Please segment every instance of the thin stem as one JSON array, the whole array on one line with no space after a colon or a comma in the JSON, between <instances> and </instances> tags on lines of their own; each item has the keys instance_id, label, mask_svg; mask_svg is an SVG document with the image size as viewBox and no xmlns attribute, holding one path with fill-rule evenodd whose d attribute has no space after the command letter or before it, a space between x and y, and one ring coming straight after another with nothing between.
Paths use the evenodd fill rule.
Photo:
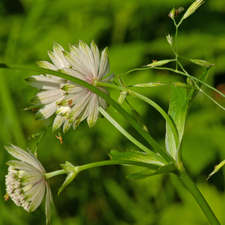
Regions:
<instances>
[{"instance_id":1,"label":"thin stem","mask_svg":"<svg viewBox=\"0 0 225 225\"><path fill-rule=\"evenodd\" d=\"M60 175L65 174L68 172L66 171L63 169L64 170L59 170L47 173L45 173L45 178L48 179L52 177Z\"/></svg>"},{"instance_id":2,"label":"thin stem","mask_svg":"<svg viewBox=\"0 0 225 225\"><path fill-rule=\"evenodd\" d=\"M197 89L206 96L217 105L222 109L225 110L225 108L216 101L210 96L201 89L192 78L194 78L190 75L189 75L187 71L183 68L182 64L178 61L178 62L180 66L184 72L192 81Z\"/></svg>"},{"instance_id":3,"label":"thin stem","mask_svg":"<svg viewBox=\"0 0 225 225\"><path fill-rule=\"evenodd\" d=\"M82 172L81 171L97 167L101 166L116 165L129 165L145 167L152 169L156 169L160 167L159 166L153 165L149 163L139 162L135 161L123 160L105 160L107 161L102 161L91 163L85 165L79 166L76 167L76 171Z\"/></svg>"},{"instance_id":4,"label":"thin stem","mask_svg":"<svg viewBox=\"0 0 225 225\"><path fill-rule=\"evenodd\" d=\"M143 129L132 116L131 116L116 102L105 93L99 89L92 85L84 81L70 75L66 74L60 72L47 69L40 68L36 66L13 65L11 65L13 64L0 63L0 68L11 69L16 69L33 71L38 72L44 74L50 74L69 80L89 89L91 91L92 91L104 99L111 105L129 122L142 136L155 150L157 152L168 162L174 161L172 159L159 145L150 135L150 134L143 130Z\"/></svg>"},{"instance_id":5,"label":"thin stem","mask_svg":"<svg viewBox=\"0 0 225 225\"><path fill-rule=\"evenodd\" d=\"M181 165L180 172L180 176L181 180L190 192L195 199L198 204L207 218L211 225L220 225L219 221L218 220L210 207L201 193L192 180L189 175L186 171L184 167L182 166Z\"/></svg>"},{"instance_id":6,"label":"thin stem","mask_svg":"<svg viewBox=\"0 0 225 225\"><path fill-rule=\"evenodd\" d=\"M138 147L159 161L159 162L166 163L166 161L161 157L157 155L142 144L138 141L132 136L123 128L106 112L103 108L99 107L99 111L103 114L105 118L115 126L124 136Z\"/></svg>"},{"instance_id":7,"label":"thin stem","mask_svg":"<svg viewBox=\"0 0 225 225\"><path fill-rule=\"evenodd\" d=\"M102 86L111 88L116 89L120 91L124 91L124 89L120 86L113 84L99 81L95 80L94 82L94 86L99 87L97 86Z\"/></svg>"},{"instance_id":8,"label":"thin stem","mask_svg":"<svg viewBox=\"0 0 225 225\"><path fill-rule=\"evenodd\" d=\"M167 122L171 128L171 129L173 133L177 148L179 145L179 139L178 134L173 122L166 112L157 104L153 101L146 97L136 92L129 90L129 95L130 95L134 97L138 98L144 101L155 108L163 117Z\"/></svg>"},{"instance_id":9,"label":"thin stem","mask_svg":"<svg viewBox=\"0 0 225 225\"><path fill-rule=\"evenodd\" d=\"M216 92L222 96L225 97L225 94L224 94L215 88L203 81L202 81L199 79L195 77L190 75L187 73L177 70L177 71L173 69L165 67L151 67L148 69L152 68L150 69L165 70L172 71L172 72L183 75L199 82L203 84L212 90Z\"/></svg>"},{"instance_id":10,"label":"thin stem","mask_svg":"<svg viewBox=\"0 0 225 225\"><path fill-rule=\"evenodd\" d=\"M149 83L144 83L133 85L127 86L129 87L150 88L154 87L163 86L165 85L166 86L174 85L176 87L182 87L192 89L196 89L197 91L197 88L191 85L189 85L185 83L178 82L174 83L168 82L163 82L157 83L151 82Z\"/></svg>"},{"instance_id":11,"label":"thin stem","mask_svg":"<svg viewBox=\"0 0 225 225\"><path fill-rule=\"evenodd\" d=\"M175 26L176 27L175 38L176 45L176 49L174 53L175 53L176 66L176 70L178 70L178 26L174 18L172 18Z\"/></svg>"}]
</instances>

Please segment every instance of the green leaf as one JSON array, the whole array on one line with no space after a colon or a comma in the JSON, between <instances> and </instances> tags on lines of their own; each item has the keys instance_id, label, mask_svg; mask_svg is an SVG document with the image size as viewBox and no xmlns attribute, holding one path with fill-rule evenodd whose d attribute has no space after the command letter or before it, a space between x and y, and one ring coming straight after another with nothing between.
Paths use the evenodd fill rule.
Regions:
<instances>
[{"instance_id":1,"label":"green leaf","mask_svg":"<svg viewBox=\"0 0 225 225\"><path fill-rule=\"evenodd\" d=\"M134 180L143 179L148 177L151 176L159 174L168 173L178 173L176 168L174 164L172 163L170 163L166 165L161 167L156 170L146 169L136 173L128 175L127 178Z\"/></svg>"},{"instance_id":2,"label":"green leaf","mask_svg":"<svg viewBox=\"0 0 225 225\"><path fill-rule=\"evenodd\" d=\"M68 172L68 176L66 178L64 182L61 186L58 192L58 196L60 194L67 185L71 183L78 173L80 171L76 170L76 167L70 163L68 162L64 163L66 164L60 164L61 168Z\"/></svg>"},{"instance_id":3,"label":"green leaf","mask_svg":"<svg viewBox=\"0 0 225 225\"><path fill-rule=\"evenodd\" d=\"M76 172L70 172L66 178L64 182L61 186L58 192L58 195L62 192L65 187L73 181L77 174Z\"/></svg>"},{"instance_id":4,"label":"green leaf","mask_svg":"<svg viewBox=\"0 0 225 225\"><path fill-rule=\"evenodd\" d=\"M171 93L169 107L169 113L168 113L170 117L174 123L178 133L179 141L178 146L176 143L171 128L167 122L166 125L166 141L165 139L166 145L166 149L169 154L176 160L178 159L180 146L182 140L186 118L188 107L186 89L185 89L181 87L177 87L173 85L170 86Z\"/></svg>"},{"instance_id":5,"label":"green leaf","mask_svg":"<svg viewBox=\"0 0 225 225\"><path fill-rule=\"evenodd\" d=\"M133 161L142 162L155 165L160 165L160 166L164 165L164 164L148 154L144 152L135 151L131 150L127 150L124 152L120 152L116 150L111 150L109 154L111 160L120 160Z\"/></svg>"},{"instance_id":6,"label":"green leaf","mask_svg":"<svg viewBox=\"0 0 225 225\"><path fill-rule=\"evenodd\" d=\"M179 145L177 145L174 139L174 137L170 127L167 122L166 127L166 148L167 152L169 152L173 158L179 162L180 161L181 153L181 144L183 136L186 118L189 107L190 109L190 104L193 99L197 94L199 90L195 88L196 89L191 89L188 93L187 95L186 90L186 89L181 87L177 87L173 85L170 85L171 93L169 108L169 115L173 121L176 127L178 133L179 139ZM210 68L206 68L206 69L201 75L199 79L204 82L207 79L209 71ZM199 88L203 85L202 84L199 80L196 84ZM189 83L195 87L194 84ZM192 82L192 80L189 80L189 82Z\"/></svg>"}]
</instances>

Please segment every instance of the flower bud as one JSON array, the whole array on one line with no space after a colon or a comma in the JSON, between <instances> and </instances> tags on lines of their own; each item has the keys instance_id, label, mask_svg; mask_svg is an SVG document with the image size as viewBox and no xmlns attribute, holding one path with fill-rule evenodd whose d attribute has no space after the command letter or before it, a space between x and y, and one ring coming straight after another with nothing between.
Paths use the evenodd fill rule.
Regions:
<instances>
[{"instance_id":1,"label":"flower bud","mask_svg":"<svg viewBox=\"0 0 225 225\"><path fill-rule=\"evenodd\" d=\"M169 12L168 16L171 18L174 18L175 16L175 8L174 8Z\"/></svg>"},{"instance_id":2,"label":"flower bud","mask_svg":"<svg viewBox=\"0 0 225 225\"><path fill-rule=\"evenodd\" d=\"M167 37L166 38L169 44L172 46L173 42L173 39L171 35L169 34L165 36Z\"/></svg>"},{"instance_id":3,"label":"flower bud","mask_svg":"<svg viewBox=\"0 0 225 225\"><path fill-rule=\"evenodd\" d=\"M198 65L205 67L210 67L214 65L214 64L203 60L197 59L190 59L190 61Z\"/></svg>"},{"instance_id":4,"label":"flower bud","mask_svg":"<svg viewBox=\"0 0 225 225\"><path fill-rule=\"evenodd\" d=\"M154 61L150 64L146 65L146 67L154 67L161 66L168 63L172 61L175 61L173 60L159 60L161 61L152 60Z\"/></svg>"},{"instance_id":5,"label":"flower bud","mask_svg":"<svg viewBox=\"0 0 225 225\"><path fill-rule=\"evenodd\" d=\"M118 102L121 106L126 98L127 94L127 92L120 92L120 95L118 99Z\"/></svg>"},{"instance_id":6,"label":"flower bud","mask_svg":"<svg viewBox=\"0 0 225 225\"><path fill-rule=\"evenodd\" d=\"M182 19L185 19L195 12L204 2L203 0L196 0L187 10L184 15Z\"/></svg>"}]
</instances>

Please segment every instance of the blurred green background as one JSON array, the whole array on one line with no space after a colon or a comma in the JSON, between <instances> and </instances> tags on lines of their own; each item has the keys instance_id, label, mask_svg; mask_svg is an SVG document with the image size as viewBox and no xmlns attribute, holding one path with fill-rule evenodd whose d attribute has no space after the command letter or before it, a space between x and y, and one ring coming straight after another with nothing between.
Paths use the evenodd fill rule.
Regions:
<instances>
[{"instance_id":1,"label":"blurred green background","mask_svg":"<svg viewBox=\"0 0 225 225\"><path fill-rule=\"evenodd\" d=\"M0 60L7 63L33 65L36 61L45 60L50 61L47 54L47 50L52 50L53 41L57 41L68 51L68 43L75 44L81 39L90 45L93 38L101 50L108 45L111 68L110 73L122 74L130 69L148 64L153 60L157 60L174 57L165 38L167 33L174 34L174 27L172 21L168 16L169 11L174 7L183 6L186 10L193 0L163 0L157 1L147 0L73 0L37 0L0 0ZM57 190L64 181L65 176L50 179L51 183L55 205L55 209L52 214L52 224L57 225L117 225L172 225L208 224L207 220L192 197L174 175L161 175L134 182L125 178L130 173L138 170L136 168L117 166L109 166L82 172L76 178L58 197ZM53 118L43 121L35 121L35 113L22 110L30 104L30 100L38 91L23 80L35 73L27 71L0 70L0 196L0 225L40 225L45 224L44 203L33 213L29 214L15 205L12 201L4 202L5 187L4 180L7 169L5 162L11 158L2 147L10 142L25 148L33 149L37 140L28 140L28 135L45 130L52 123ZM225 200L224 187L225 169L223 169L206 182L206 178L216 165L225 158L225 113L202 94L198 94L192 105L186 126L183 144L183 156L185 165L222 224L225 224ZM82 122L77 132L71 129L65 136L62 145L49 128L39 145L39 158L48 172L60 169L59 164L69 161L75 165L80 165L101 160L108 159L107 153L112 149L122 150L137 148L128 141L105 119L99 119L96 125L90 131L86 122ZM225 1L221 0L208 1L194 14L182 23L179 34L179 53L189 58L200 58L216 64L210 71L209 84L225 92L225 30L224 26L225 16ZM143 117L152 136L164 147L165 122L155 110L143 103L136 100L130 99L131 103ZM184 77L158 70L156 71L135 72L124 77L126 84L134 84L143 82L172 81L185 81ZM168 87L146 89L136 89L158 103L167 111L168 107L169 93ZM137 134L110 106L108 110L132 135L141 140ZM183 65L192 74L198 76L204 69L184 61ZM224 100L208 89L203 89L223 105ZM119 93L110 90L111 96L117 100Z\"/></svg>"}]
</instances>

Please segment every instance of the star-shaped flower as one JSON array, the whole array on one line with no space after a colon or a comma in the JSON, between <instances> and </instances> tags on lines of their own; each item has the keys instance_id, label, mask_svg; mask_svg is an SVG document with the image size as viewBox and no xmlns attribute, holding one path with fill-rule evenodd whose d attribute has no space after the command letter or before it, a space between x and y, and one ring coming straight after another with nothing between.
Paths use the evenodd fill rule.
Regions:
<instances>
[{"instance_id":1,"label":"star-shaped flower","mask_svg":"<svg viewBox=\"0 0 225 225\"><path fill-rule=\"evenodd\" d=\"M46 119L56 113L56 116L53 123L53 131L59 129L63 124L63 132L65 133L73 124L74 130L78 126L80 122L86 119L90 128L93 127L96 122L99 115L99 106L106 109L108 105L106 101L88 89L73 82L51 75L45 74L47 75L38 75L32 76L26 79L29 84L41 90L31 101L35 104L32 108L37 108L41 107L37 113L36 118L39 119ZM66 52L59 44L54 43L53 48L53 52L49 51L48 54L54 64L44 61L38 62L38 65L43 68L49 69L62 72L80 79L89 83L95 86L95 81L108 82L113 78L114 74L111 75L104 79L104 78L109 72L109 62L107 48L103 50L100 57L99 49L93 40L90 47L82 41L80 41L78 46L70 45L69 44L70 52ZM97 87L102 91L109 94L105 87Z\"/></svg>"}]
</instances>

